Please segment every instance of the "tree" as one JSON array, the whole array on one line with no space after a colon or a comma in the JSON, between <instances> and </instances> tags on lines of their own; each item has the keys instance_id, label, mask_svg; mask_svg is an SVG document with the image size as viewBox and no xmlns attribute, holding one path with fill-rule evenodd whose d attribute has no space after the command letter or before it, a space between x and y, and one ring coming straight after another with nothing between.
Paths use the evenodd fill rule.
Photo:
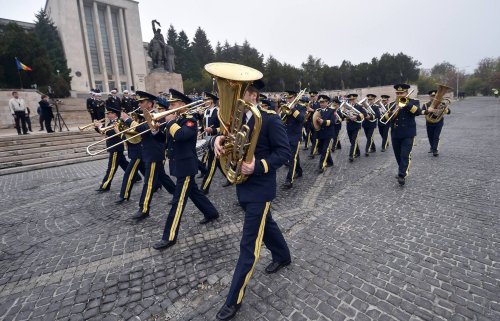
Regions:
<instances>
[{"instance_id":1,"label":"tree","mask_svg":"<svg viewBox=\"0 0 500 321\"><path fill-rule=\"evenodd\" d=\"M46 50L48 57L52 65L53 70L48 70L47 75L50 75L49 79L55 92L56 96L61 97L68 96L72 77L70 75L71 71L68 67L63 46L56 27L51 19L47 15L45 11L41 9L35 16L37 20L35 24L34 33L39 40L40 38L42 47Z\"/></svg>"},{"instance_id":2,"label":"tree","mask_svg":"<svg viewBox=\"0 0 500 321\"><path fill-rule=\"evenodd\" d=\"M306 62L302 63L303 77L303 83L302 87L306 87L306 86L310 89L314 89L316 90L321 87L321 71L324 65L320 58L315 58L311 55L309 55Z\"/></svg>"},{"instance_id":3,"label":"tree","mask_svg":"<svg viewBox=\"0 0 500 321\"><path fill-rule=\"evenodd\" d=\"M205 31L202 30L199 26L195 33L191 47L193 55L197 60L201 68L206 64L214 61L214 51L206 35Z\"/></svg>"}]
</instances>

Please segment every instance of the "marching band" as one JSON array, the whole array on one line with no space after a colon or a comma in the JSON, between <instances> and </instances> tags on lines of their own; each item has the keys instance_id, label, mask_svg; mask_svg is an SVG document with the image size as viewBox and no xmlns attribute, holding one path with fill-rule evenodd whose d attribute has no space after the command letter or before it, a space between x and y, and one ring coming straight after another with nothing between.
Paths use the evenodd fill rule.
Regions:
<instances>
[{"instance_id":1,"label":"marching band","mask_svg":"<svg viewBox=\"0 0 500 321\"><path fill-rule=\"evenodd\" d=\"M358 103L356 93L347 94L346 100L339 96L330 97L315 91L286 91L278 107L261 92L264 86L261 72L245 66L225 63L213 63L204 67L216 79L219 92L205 92L202 100L195 100L171 88L167 97L139 91L130 99L127 93L121 101L114 91L105 104L100 98L100 93L94 94L87 102L95 130L105 136L106 148L97 152L92 151L96 144L91 144L87 150L92 155L106 150L109 154L108 169L97 191L107 192L119 165L125 172L117 205L130 200L130 193L134 183L144 180L138 211L132 218L139 221L149 217L152 195L163 186L173 197L161 240L152 247L160 251L176 244L181 219L188 197L204 216L200 224L210 223L219 217L219 213L207 196L217 168L227 179L227 185L235 184L238 201L245 213L239 256L227 298L217 315L218 320L230 320L239 310L247 285L259 256L262 241L271 252L273 260L266 269L266 273L274 273L291 263L290 251L278 225L271 216L270 205L276 194L276 172L283 164L289 167L283 188L292 189L295 179L304 175L300 162L299 151L302 140L306 149L310 149L310 159L319 154L317 173L321 174L334 165L332 155L340 146L342 122L346 122L346 133L350 143L349 162L361 156L358 140L359 133L362 127L366 136L365 157L376 151L374 132L377 127L382 140L381 151L385 153L389 144L389 135L398 167L397 178L399 184L404 185L409 172L416 131L415 116L425 115L431 154L438 156L439 138L443 124L443 116L450 113L450 101L443 98L448 88L443 86L429 93L431 100L420 108L419 101L410 97L409 84L394 85L396 99L390 103L388 94L381 95L378 101L376 94L369 94ZM200 186L194 181L200 167L203 174ZM176 182L164 171L167 158L170 175L176 178ZM108 124L102 124L104 104ZM125 145L128 152L128 162L124 155Z\"/></svg>"}]
</instances>

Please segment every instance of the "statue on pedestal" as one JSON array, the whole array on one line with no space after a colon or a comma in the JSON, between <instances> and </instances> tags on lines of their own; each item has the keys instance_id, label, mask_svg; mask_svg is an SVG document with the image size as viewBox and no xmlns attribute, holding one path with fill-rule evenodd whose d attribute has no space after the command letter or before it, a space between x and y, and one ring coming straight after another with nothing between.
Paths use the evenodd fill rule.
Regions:
<instances>
[{"instance_id":1,"label":"statue on pedestal","mask_svg":"<svg viewBox=\"0 0 500 321\"><path fill-rule=\"evenodd\" d=\"M174 60L174 50L172 46L166 44L160 28L156 29L156 24L161 27L160 23L156 20L152 20L152 25L154 36L150 42L148 46L148 54L152 59L154 69L164 69L172 73L175 69Z\"/></svg>"}]
</instances>

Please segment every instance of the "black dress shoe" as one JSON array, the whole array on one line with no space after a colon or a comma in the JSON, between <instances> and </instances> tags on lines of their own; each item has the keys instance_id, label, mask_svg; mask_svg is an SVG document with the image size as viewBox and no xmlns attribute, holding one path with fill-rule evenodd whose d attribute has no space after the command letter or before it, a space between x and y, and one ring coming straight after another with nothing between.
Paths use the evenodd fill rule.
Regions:
<instances>
[{"instance_id":1,"label":"black dress shoe","mask_svg":"<svg viewBox=\"0 0 500 321\"><path fill-rule=\"evenodd\" d=\"M382 147L381 152L385 152L386 150L387 149L383 148Z\"/></svg>"},{"instance_id":2,"label":"black dress shoe","mask_svg":"<svg viewBox=\"0 0 500 321\"><path fill-rule=\"evenodd\" d=\"M354 160L354 158L353 157L349 157L349 162L353 162Z\"/></svg>"},{"instance_id":3,"label":"black dress shoe","mask_svg":"<svg viewBox=\"0 0 500 321\"><path fill-rule=\"evenodd\" d=\"M367 157L369 157L370 156L368 152L366 152L365 155Z\"/></svg>"},{"instance_id":4,"label":"black dress shoe","mask_svg":"<svg viewBox=\"0 0 500 321\"><path fill-rule=\"evenodd\" d=\"M99 188L94 191L97 191L99 193L101 193L110 191L110 189L103 189Z\"/></svg>"},{"instance_id":5,"label":"black dress shoe","mask_svg":"<svg viewBox=\"0 0 500 321\"><path fill-rule=\"evenodd\" d=\"M225 181L227 182L223 184L223 187L227 187L232 185L231 182L227 181Z\"/></svg>"},{"instance_id":6,"label":"black dress shoe","mask_svg":"<svg viewBox=\"0 0 500 321\"><path fill-rule=\"evenodd\" d=\"M160 241L153 245L153 248L157 250L162 250L170 247L177 243L174 241L160 240L162 241Z\"/></svg>"},{"instance_id":7,"label":"black dress shoe","mask_svg":"<svg viewBox=\"0 0 500 321\"><path fill-rule=\"evenodd\" d=\"M114 203L118 205L119 205L125 202L125 201L129 201L127 200L129 199L121 198Z\"/></svg>"},{"instance_id":8,"label":"black dress shoe","mask_svg":"<svg viewBox=\"0 0 500 321\"><path fill-rule=\"evenodd\" d=\"M325 172L325 169L323 168L321 168L316 171L318 172L316 173L321 174Z\"/></svg>"},{"instance_id":9,"label":"black dress shoe","mask_svg":"<svg viewBox=\"0 0 500 321\"><path fill-rule=\"evenodd\" d=\"M429 153L433 153L432 147L428 152Z\"/></svg>"},{"instance_id":10,"label":"black dress shoe","mask_svg":"<svg viewBox=\"0 0 500 321\"><path fill-rule=\"evenodd\" d=\"M293 187L293 183L289 181L288 181L284 183L282 187L286 189L291 189Z\"/></svg>"},{"instance_id":11,"label":"black dress shoe","mask_svg":"<svg viewBox=\"0 0 500 321\"><path fill-rule=\"evenodd\" d=\"M405 178L400 176L398 176L398 182L400 186L401 184L401 186L405 185Z\"/></svg>"},{"instance_id":12,"label":"black dress shoe","mask_svg":"<svg viewBox=\"0 0 500 321\"><path fill-rule=\"evenodd\" d=\"M218 312L216 316L217 319L223 321L232 319L236 314L240 308L241 304L239 304L228 306L225 303L220 310Z\"/></svg>"},{"instance_id":13,"label":"black dress shoe","mask_svg":"<svg viewBox=\"0 0 500 321\"><path fill-rule=\"evenodd\" d=\"M437 152L436 150L433 154L434 157L435 155L435 157L439 156L438 150Z\"/></svg>"},{"instance_id":14,"label":"black dress shoe","mask_svg":"<svg viewBox=\"0 0 500 321\"><path fill-rule=\"evenodd\" d=\"M204 225L210 222L217 220L219 217L219 215L216 216L211 218L205 218L200 221L199 224Z\"/></svg>"},{"instance_id":15,"label":"black dress shoe","mask_svg":"<svg viewBox=\"0 0 500 321\"><path fill-rule=\"evenodd\" d=\"M135 215L132 216L132 219L139 220L137 221L145 219L148 217L149 217L149 212L143 213L142 210L138 210Z\"/></svg>"},{"instance_id":16,"label":"black dress shoe","mask_svg":"<svg viewBox=\"0 0 500 321\"><path fill-rule=\"evenodd\" d=\"M302 172L299 172L295 174L294 178L298 178L302 177Z\"/></svg>"},{"instance_id":17,"label":"black dress shoe","mask_svg":"<svg viewBox=\"0 0 500 321\"><path fill-rule=\"evenodd\" d=\"M265 268L266 273L270 274L278 272L280 269L291 264L291 260L286 260L288 261L280 262L272 262Z\"/></svg>"},{"instance_id":18,"label":"black dress shoe","mask_svg":"<svg viewBox=\"0 0 500 321\"><path fill-rule=\"evenodd\" d=\"M209 194L209 190L203 189L201 191L203 195L205 195Z\"/></svg>"},{"instance_id":19,"label":"black dress shoe","mask_svg":"<svg viewBox=\"0 0 500 321\"><path fill-rule=\"evenodd\" d=\"M333 164L329 164L327 163L326 167L328 168L329 167L333 167L334 164L332 163Z\"/></svg>"}]
</instances>

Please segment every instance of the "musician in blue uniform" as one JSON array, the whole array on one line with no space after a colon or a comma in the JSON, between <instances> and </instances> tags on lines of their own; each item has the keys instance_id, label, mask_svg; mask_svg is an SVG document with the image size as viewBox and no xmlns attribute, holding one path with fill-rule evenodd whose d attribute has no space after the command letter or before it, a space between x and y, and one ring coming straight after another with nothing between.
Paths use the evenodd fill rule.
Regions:
<instances>
[{"instance_id":1,"label":"musician in blue uniform","mask_svg":"<svg viewBox=\"0 0 500 321\"><path fill-rule=\"evenodd\" d=\"M288 162L289 166L286 181L283 187L288 189L293 187L294 179L302 176L302 169L300 163L299 151L304 119L305 119L306 109L298 103L293 106L290 106L290 110L288 114L284 114L282 119L284 121L290 147L292 153ZM291 103L297 95L297 92L293 91L287 91L287 104Z\"/></svg>"},{"instance_id":2,"label":"musician in blue uniform","mask_svg":"<svg viewBox=\"0 0 500 321\"><path fill-rule=\"evenodd\" d=\"M374 135L374 131L377 126L377 123L380 116L379 109L374 104L374 100L377 96L373 94L367 94L366 97L367 97L366 106L362 106L366 114L366 116L362 124L363 129L367 140L365 148L365 156L369 156L369 153L376 151L373 135Z\"/></svg>"},{"instance_id":3,"label":"musician in blue uniform","mask_svg":"<svg viewBox=\"0 0 500 321\"><path fill-rule=\"evenodd\" d=\"M420 101L408 98L406 103L398 103L398 99L404 100L410 86L407 84L398 84L393 87L396 89L396 100L395 104L400 107L391 108L394 112L389 113L388 117L393 115L390 121L391 131L391 136L392 144L396 160L398 164L398 174L397 178L400 185L405 185L405 179L408 174L411 161L411 153L416 135L416 127L415 116L421 115L421 110L419 106L419 102Z\"/></svg>"},{"instance_id":4,"label":"musician in blue uniform","mask_svg":"<svg viewBox=\"0 0 500 321\"><path fill-rule=\"evenodd\" d=\"M343 118L339 108L341 103L340 98L337 96L332 99L332 103L331 108L334 109L335 113L334 132L333 142L332 149L332 153L334 153L337 149L341 150L340 134L342 127L342 122Z\"/></svg>"},{"instance_id":5,"label":"musician in blue uniform","mask_svg":"<svg viewBox=\"0 0 500 321\"><path fill-rule=\"evenodd\" d=\"M250 163L243 162L242 171L243 175L249 175L246 181L236 186L238 200L245 212L243 227L243 232L240 244L240 253L226 301L217 314L218 320L227 320L232 319L240 308L246 287L251 277L260 255L262 241L271 252L272 262L264 269L268 273L275 273L291 263L290 251L277 223L272 218L270 208L271 201L276 197L276 172L291 156L290 146L284 125L279 116L274 111L261 109L262 125L252 162ZM246 102L256 105L259 90L263 87L263 81L256 81L248 87L243 98ZM213 142L216 155L221 155L224 136L218 136ZM247 113L247 124L252 130L255 122L252 113Z\"/></svg>"},{"instance_id":6,"label":"musician in blue uniform","mask_svg":"<svg viewBox=\"0 0 500 321\"><path fill-rule=\"evenodd\" d=\"M379 133L382 139L381 150L383 152L385 152L388 146L388 135L390 128L390 126L382 122L381 118L380 117L386 112L389 107L389 101L390 96L386 95L381 95L381 101L380 103L384 106L383 108L379 107L379 113L380 115L378 123L378 127Z\"/></svg>"},{"instance_id":7,"label":"musician in blue uniform","mask_svg":"<svg viewBox=\"0 0 500 321\"><path fill-rule=\"evenodd\" d=\"M356 101L358 94L352 93L347 95L348 103L357 111L347 111L344 116L344 118L346 121L346 128L348 137L351 145L349 153L349 161L353 162L355 158L360 156L360 150L358 144L358 140L359 132L361 128L363 120L367 116L364 110Z\"/></svg>"},{"instance_id":8,"label":"musician in blue uniform","mask_svg":"<svg viewBox=\"0 0 500 321\"><path fill-rule=\"evenodd\" d=\"M166 125L165 129L168 134L168 146L169 168L170 174L176 177L175 190L171 208L168 215L163 234L162 239L152 247L158 250L170 247L176 243L180 224L183 212L189 197L194 204L202 213L205 217L199 224L206 224L218 218L219 216L218 212L210 201L199 189L195 181L195 176L198 170L198 158L196 152L196 144L198 131L197 122L192 115L187 114L185 110L181 110L181 112L169 114L165 117ZM190 98L176 90L170 89L171 96L169 109L176 109L192 102Z\"/></svg>"},{"instance_id":9,"label":"musician in blue uniform","mask_svg":"<svg viewBox=\"0 0 500 321\"><path fill-rule=\"evenodd\" d=\"M207 109L204 111L203 120L203 135L205 139L216 135L220 129L220 122L218 116L218 108L216 104L218 100L218 97L208 92L204 92L205 96L204 100L208 105ZM201 186L201 190L205 195L209 193L210 186L217 167L220 168L220 164L213 151L209 149L206 153L207 153L207 159L206 163L207 167L207 171L204 176Z\"/></svg>"},{"instance_id":10,"label":"musician in blue uniform","mask_svg":"<svg viewBox=\"0 0 500 321\"><path fill-rule=\"evenodd\" d=\"M430 148L429 153L433 153L433 156L438 156L439 154L438 147L439 149L439 142L440 134L442 130L444 123L444 116L440 121L433 123L428 121L426 116L426 127ZM422 114L426 115L431 114L435 110L430 110L433 101L437 91L433 90L428 93L430 97L430 101L426 103L422 107ZM449 107L445 107L444 114L450 114L450 110Z\"/></svg>"},{"instance_id":11,"label":"musician in blue uniform","mask_svg":"<svg viewBox=\"0 0 500 321\"><path fill-rule=\"evenodd\" d=\"M101 192L105 192L110 190L110 186L119 165L125 172L129 164L124 155L124 148L123 144L118 144L123 141L119 135L106 140L106 146L111 148L107 150L109 154L108 165L105 176L100 186L96 191ZM112 136L117 133L116 129L119 115L120 115L121 111L120 109L114 109L110 107L107 109L106 113L109 123L104 127L108 127L105 129L101 129L101 123L96 121L94 123L96 131L108 137ZM114 126L113 128L109 128L109 126Z\"/></svg>"},{"instance_id":12,"label":"musician in blue uniform","mask_svg":"<svg viewBox=\"0 0 500 321\"><path fill-rule=\"evenodd\" d=\"M315 103L317 100L318 91L309 91L309 98L310 98L307 106L306 107L306 115L304 125L304 132L303 136L304 142L304 150L307 150L311 144L311 140L312 134L313 136L315 132L312 123L312 116L315 110L314 108L315 106L317 107Z\"/></svg>"},{"instance_id":13,"label":"musician in blue uniform","mask_svg":"<svg viewBox=\"0 0 500 321\"><path fill-rule=\"evenodd\" d=\"M175 185L169 176L165 172L164 166L165 152L165 145L166 137L163 131L159 128L152 131L146 121L135 128L136 132L141 133L142 149L142 159L144 162L144 182L139 204L139 209L132 218L137 220L141 220L148 217L153 193L157 190L160 184L172 195L175 190ZM146 92L137 91L139 106L143 112L153 112L155 102L157 97ZM131 127L139 124L128 116L126 113L122 113L121 117L127 127Z\"/></svg>"},{"instance_id":14,"label":"musician in blue uniform","mask_svg":"<svg viewBox=\"0 0 500 321\"><path fill-rule=\"evenodd\" d=\"M320 105L318 101L318 91L312 91L308 94L310 94L310 101L306 111L309 115L307 118L307 123L310 123L311 129L308 133L306 144L307 149L310 145L311 149L308 158L313 159L318 153L318 148L316 136L316 132L312 126L312 116L317 109L318 109Z\"/></svg>"},{"instance_id":15,"label":"musician in blue uniform","mask_svg":"<svg viewBox=\"0 0 500 321\"><path fill-rule=\"evenodd\" d=\"M334 130L334 124L336 120L336 116L335 110L329 107L330 97L323 95L319 95L318 101L321 107L315 111L319 113L316 126L319 126L319 129L316 133L318 152L320 156L319 166L318 173L323 173L326 167L330 167L333 166L333 162L331 154L331 150L333 145Z\"/></svg>"}]
</instances>

